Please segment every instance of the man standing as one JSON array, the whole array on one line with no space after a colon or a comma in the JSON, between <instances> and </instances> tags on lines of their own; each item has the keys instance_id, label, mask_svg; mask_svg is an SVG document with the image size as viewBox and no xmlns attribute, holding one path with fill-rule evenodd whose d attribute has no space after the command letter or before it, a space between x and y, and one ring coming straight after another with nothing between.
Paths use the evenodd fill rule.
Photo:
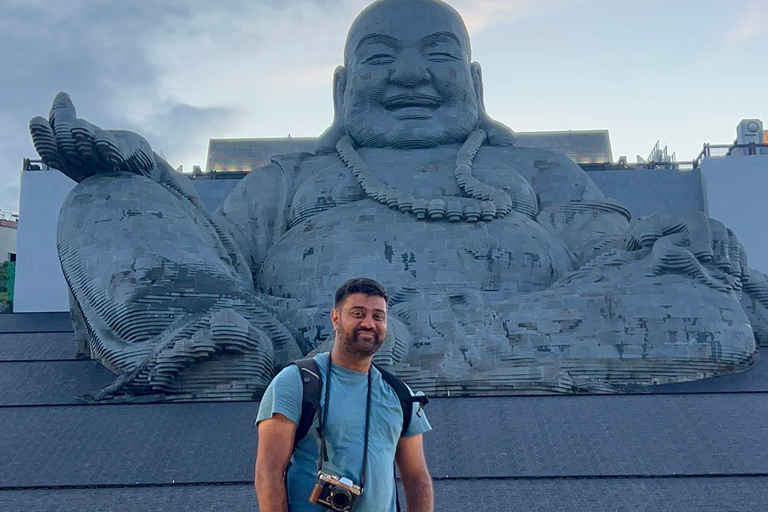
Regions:
<instances>
[{"instance_id":1,"label":"man standing","mask_svg":"<svg viewBox=\"0 0 768 512\"><path fill-rule=\"evenodd\" d=\"M332 351L315 356L322 383L321 406L306 436L294 446L295 435L301 418L303 385L299 368L293 364L280 372L266 390L260 405L257 421L259 440L255 471L255 487L261 512L315 512L327 509L308 501L318 479L318 460L322 460L322 472L344 478L364 488L354 508L354 512L394 512L396 508L396 488L392 465L396 461L402 480L408 512L433 512L433 490L423 451L422 434L431 428L419 404L414 402L410 424L402 437L403 413L400 399L372 363L372 357L381 346L387 333L387 296L383 287L371 279L359 278L348 281L337 290L331 318L336 337ZM327 457L321 457L321 422Z\"/></svg>"}]
</instances>

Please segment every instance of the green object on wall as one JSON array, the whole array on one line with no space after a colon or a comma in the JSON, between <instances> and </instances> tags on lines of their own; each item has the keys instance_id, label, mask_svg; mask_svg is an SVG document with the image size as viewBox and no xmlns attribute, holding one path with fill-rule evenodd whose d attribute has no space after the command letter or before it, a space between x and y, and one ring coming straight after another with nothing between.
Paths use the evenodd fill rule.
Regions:
<instances>
[{"instance_id":1,"label":"green object on wall","mask_svg":"<svg viewBox=\"0 0 768 512\"><path fill-rule=\"evenodd\" d=\"M14 297L15 272L15 262L9 262L7 265L7 271L6 269L7 277L7 281L8 297L11 304L13 303Z\"/></svg>"}]
</instances>

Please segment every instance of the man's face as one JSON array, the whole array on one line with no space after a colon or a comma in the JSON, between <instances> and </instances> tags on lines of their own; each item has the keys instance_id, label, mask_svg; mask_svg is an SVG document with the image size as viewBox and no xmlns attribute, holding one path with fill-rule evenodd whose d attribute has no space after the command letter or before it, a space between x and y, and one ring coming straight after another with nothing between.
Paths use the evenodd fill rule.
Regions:
<instances>
[{"instance_id":1,"label":"man's face","mask_svg":"<svg viewBox=\"0 0 768 512\"><path fill-rule=\"evenodd\" d=\"M336 341L346 353L361 358L371 357L382 345L387 331L387 304L383 297L366 295L362 293L355 293L348 296L339 307L333 310L331 316L334 329L336 333Z\"/></svg>"},{"instance_id":2,"label":"man's face","mask_svg":"<svg viewBox=\"0 0 768 512\"><path fill-rule=\"evenodd\" d=\"M463 142L477 124L478 104L470 66L468 37L461 21L453 11L433 2L391 2L380 6L358 20L350 33L346 49L347 81L344 96L344 116L348 131L358 145L376 147L416 148Z\"/></svg>"}]
</instances>

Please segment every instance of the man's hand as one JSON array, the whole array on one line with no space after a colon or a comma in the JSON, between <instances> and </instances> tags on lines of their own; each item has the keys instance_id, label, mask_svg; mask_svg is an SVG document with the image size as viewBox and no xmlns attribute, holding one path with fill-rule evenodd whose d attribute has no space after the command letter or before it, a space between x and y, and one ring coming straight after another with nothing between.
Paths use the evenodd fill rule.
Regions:
<instances>
[{"instance_id":1,"label":"man's hand","mask_svg":"<svg viewBox=\"0 0 768 512\"><path fill-rule=\"evenodd\" d=\"M697 211L659 213L633 222L625 234L623 241L624 248L630 251L646 250L650 249L654 262L653 270L655 274L680 273L692 276L714 288L726 291L733 289L740 289L742 276L746 271L746 253L733 232L718 221L707 217L704 213Z\"/></svg>"},{"instance_id":2,"label":"man's hand","mask_svg":"<svg viewBox=\"0 0 768 512\"><path fill-rule=\"evenodd\" d=\"M423 436L419 434L414 436L404 437L399 440L395 458L401 477L406 499L406 512L434 512L434 496L432 482L425 459L423 447Z\"/></svg>"},{"instance_id":3,"label":"man's hand","mask_svg":"<svg viewBox=\"0 0 768 512\"><path fill-rule=\"evenodd\" d=\"M281 414L277 413L270 418L258 423L258 433L259 437L254 481L260 512L288 512L288 503L285 485L283 478L293 450L293 445L297 424Z\"/></svg>"},{"instance_id":4,"label":"man's hand","mask_svg":"<svg viewBox=\"0 0 768 512\"><path fill-rule=\"evenodd\" d=\"M38 116L30 120L30 130L34 146L44 163L51 167L59 170L78 183L91 175L121 171L135 173L159 180L159 168L156 164L156 157L147 141L139 135L130 131L104 130L82 119L77 119L75 108L68 94L62 92L57 95L53 102L48 119Z\"/></svg>"}]
</instances>

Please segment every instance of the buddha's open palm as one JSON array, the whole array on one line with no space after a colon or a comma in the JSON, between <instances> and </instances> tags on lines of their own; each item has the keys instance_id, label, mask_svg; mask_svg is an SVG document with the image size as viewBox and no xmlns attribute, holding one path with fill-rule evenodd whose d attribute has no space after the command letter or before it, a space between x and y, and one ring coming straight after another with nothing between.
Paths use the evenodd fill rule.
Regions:
<instances>
[{"instance_id":1,"label":"buddha's open palm","mask_svg":"<svg viewBox=\"0 0 768 512\"><path fill-rule=\"evenodd\" d=\"M154 154L148 142L141 136L133 132L121 130L103 130L85 120L77 118L75 108L68 94L62 92L55 97L48 119L36 115L30 122L30 130L34 146L44 163L51 167L59 170L72 179L79 182L92 175L123 171L142 175L156 179L158 171Z\"/></svg>"}]
</instances>

